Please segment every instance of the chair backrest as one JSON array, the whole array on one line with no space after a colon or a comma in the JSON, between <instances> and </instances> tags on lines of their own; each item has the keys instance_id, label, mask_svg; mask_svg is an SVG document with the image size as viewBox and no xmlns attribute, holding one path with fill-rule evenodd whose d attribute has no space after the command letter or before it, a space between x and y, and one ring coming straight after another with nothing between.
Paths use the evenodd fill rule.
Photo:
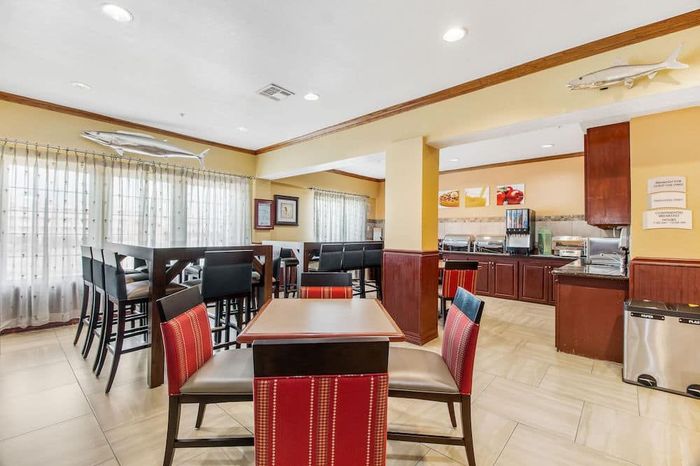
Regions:
<instances>
[{"instance_id":1,"label":"chair backrest","mask_svg":"<svg viewBox=\"0 0 700 466\"><path fill-rule=\"evenodd\" d=\"M459 388L461 393L467 395L471 394L473 370L479 326L484 306L484 302L463 288L459 288L447 315L445 324L442 348L442 356Z\"/></svg>"},{"instance_id":2,"label":"chair backrest","mask_svg":"<svg viewBox=\"0 0 700 466\"><path fill-rule=\"evenodd\" d=\"M119 300L123 300L127 299L126 280L126 274L120 264L120 258L119 254L113 251L105 250L103 251L104 263L104 289L108 295Z\"/></svg>"},{"instance_id":3,"label":"chair backrest","mask_svg":"<svg viewBox=\"0 0 700 466\"><path fill-rule=\"evenodd\" d=\"M93 283L97 288L104 289L104 264L103 251L102 249L93 247L91 248L92 264L92 275Z\"/></svg>"},{"instance_id":4,"label":"chair backrest","mask_svg":"<svg viewBox=\"0 0 700 466\"><path fill-rule=\"evenodd\" d=\"M286 261L292 260L297 258L297 257L293 249L289 248L284 248L283 246L280 250L280 258Z\"/></svg>"},{"instance_id":5,"label":"chair backrest","mask_svg":"<svg viewBox=\"0 0 700 466\"><path fill-rule=\"evenodd\" d=\"M364 252L364 266L367 268L376 268L382 266L383 252L383 243L370 243L365 245Z\"/></svg>"},{"instance_id":6,"label":"chair backrest","mask_svg":"<svg viewBox=\"0 0 700 466\"><path fill-rule=\"evenodd\" d=\"M442 296L450 299L454 298L458 288L463 288L471 293L474 293L478 269L478 262L474 261L446 260L442 280Z\"/></svg>"},{"instance_id":7,"label":"chair backrest","mask_svg":"<svg viewBox=\"0 0 700 466\"><path fill-rule=\"evenodd\" d=\"M93 273L92 252L91 248L87 246L81 246L81 262L82 268L83 280L88 283L93 283Z\"/></svg>"},{"instance_id":8,"label":"chair backrest","mask_svg":"<svg viewBox=\"0 0 700 466\"><path fill-rule=\"evenodd\" d=\"M301 274L301 279L300 298L335 299L347 299L352 298L352 277L349 273L343 272L306 272Z\"/></svg>"},{"instance_id":9,"label":"chair backrest","mask_svg":"<svg viewBox=\"0 0 700 466\"><path fill-rule=\"evenodd\" d=\"M168 381L168 390L170 395L176 395L180 393L180 388L198 369L212 357L213 349L210 324L208 314L198 287L192 287L158 300L159 313L161 317L161 330L165 352Z\"/></svg>"},{"instance_id":10,"label":"chair backrest","mask_svg":"<svg viewBox=\"0 0 700 466\"><path fill-rule=\"evenodd\" d=\"M304 464L346 466L364 465L381 466L385 464L387 432L388 358L389 341L385 338L365 338L349 340L279 340L257 341L253 344L254 368L255 456L257 466L266 466L274 464Z\"/></svg>"},{"instance_id":11,"label":"chair backrest","mask_svg":"<svg viewBox=\"0 0 700 466\"><path fill-rule=\"evenodd\" d=\"M343 271L360 270L364 268L364 243L345 243L343 250L342 267Z\"/></svg>"},{"instance_id":12,"label":"chair backrest","mask_svg":"<svg viewBox=\"0 0 700 466\"><path fill-rule=\"evenodd\" d=\"M205 252L204 263L202 271L202 295L205 301L211 300L249 296L252 292L253 250L236 250L234 251L217 251Z\"/></svg>"},{"instance_id":13,"label":"chair backrest","mask_svg":"<svg viewBox=\"0 0 700 466\"><path fill-rule=\"evenodd\" d=\"M320 250L318 271L331 272L342 270L343 244L322 244Z\"/></svg>"}]
</instances>

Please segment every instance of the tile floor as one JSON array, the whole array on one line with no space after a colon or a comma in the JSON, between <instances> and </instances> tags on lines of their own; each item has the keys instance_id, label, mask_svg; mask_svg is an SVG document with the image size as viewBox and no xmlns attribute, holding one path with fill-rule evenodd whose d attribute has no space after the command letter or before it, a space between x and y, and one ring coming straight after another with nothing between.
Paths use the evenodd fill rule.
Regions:
<instances>
[{"instance_id":1,"label":"tile floor","mask_svg":"<svg viewBox=\"0 0 700 466\"><path fill-rule=\"evenodd\" d=\"M620 381L620 366L555 352L554 347L554 315L552 307L487 298L477 354L473 403L476 454L478 465L700 465L700 401L627 385ZM145 388L146 354L133 353L124 357L110 396L103 394L105 376L97 380L72 343L74 327L59 328L0 337L0 465L125 465L145 466L161 464L166 423L167 397L165 386L152 390ZM445 404L390 399L390 427L450 434L449 420ZM240 403L209 407L202 430L193 430L195 409L185 409L181 435L222 435L252 430L252 406ZM388 465L465 465L464 449L458 447L388 442ZM202 465L253 465L253 448L228 448L212 450L177 450L175 464ZM426 347L439 352L439 339Z\"/></svg>"}]
</instances>

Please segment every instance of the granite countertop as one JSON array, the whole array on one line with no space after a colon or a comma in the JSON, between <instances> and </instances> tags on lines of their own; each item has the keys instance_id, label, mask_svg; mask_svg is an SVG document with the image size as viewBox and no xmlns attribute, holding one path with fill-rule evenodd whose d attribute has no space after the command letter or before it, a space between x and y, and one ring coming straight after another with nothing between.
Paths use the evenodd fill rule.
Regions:
<instances>
[{"instance_id":1,"label":"granite countertop","mask_svg":"<svg viewBox=\"0 0 700 466\"><path fill-rule=\"evenodd\" d=\"M479 252L455 251L440 251L441 254L458 254L480 256L498 256L503 257L524 258L524 259L528 258L537 259L537 258L544 259L553 259L574 260L574 258L569 257L565 257L549 254L536 254L538 253L527 255L517 254L501 253Z\"/></svg>"},{"instance_id":2,"label":"granite countertop","mask_svg":"<svg viewBox=\"0 0 700 466\"><path fill-rule=\"evenodd\" d=\"M588 264L584 261L579 259L569 264L553 269L551 273L558 275L585 277L619 280L628 280L628 275L627 270L621 270L619 266L611 265L606 265Z\"/></svg>"}]
</instances>

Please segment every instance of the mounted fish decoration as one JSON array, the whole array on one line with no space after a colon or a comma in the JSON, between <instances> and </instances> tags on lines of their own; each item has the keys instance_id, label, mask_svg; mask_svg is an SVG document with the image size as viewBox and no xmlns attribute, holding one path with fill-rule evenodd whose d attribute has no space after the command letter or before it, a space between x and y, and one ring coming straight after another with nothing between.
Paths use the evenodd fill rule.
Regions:
<instances>
[{"instance_id":1,"label":"mounted fish decoration","mask_svg":"<svg viewBox=\"0 0 700 466\"><path fill-rule=\"evenodd\" d=\"M178 158L195 159L199 161L201 167L204 167L204 158L209 149L197 154L166 143L166 141L158 140L149 135L124 131L120 131L113 132L93 131L85 131L81 133L82 137L112 149L120 155L124 155L124 152L162 158Z\"/></svg>"},{"instance_id":2,"label":"mounted fish decoration","mask_svg":"<svg viewBox=\"0 0 700 466\"><path fill-rule=\"evenodd\" d=\"M570 90L593 89L599 89L604 90L613 85L620 84L624 84L628 89L633 87L636 80L645 76L652 80L659 71L670 69L681 69L688 68L688 65L677 61L681 50L681 45L664 61L659 63L653 64L629 65L625 64L615 66L587 74L570 81L567 86Z\"/></svg>"}]
</instances>

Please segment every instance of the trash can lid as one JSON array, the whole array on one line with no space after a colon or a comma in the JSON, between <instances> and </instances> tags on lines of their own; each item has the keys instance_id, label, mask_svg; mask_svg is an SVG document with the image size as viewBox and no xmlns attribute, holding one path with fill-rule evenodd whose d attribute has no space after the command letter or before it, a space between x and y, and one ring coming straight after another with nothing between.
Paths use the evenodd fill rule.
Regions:
<instances>
[{"instance_id":1,"label":"trash can lid","mask_svg":"<svg viewBox=\"0 0 700 466\"><path fill-rule=\"evenodd\" d=\"M645 300L627 300L625 303L625 311L632 312L637 312L668 316L691 319L700 319L700 305L694 304L672 303L665 303L657 301Z\"/></svg>"}]
</instances>

